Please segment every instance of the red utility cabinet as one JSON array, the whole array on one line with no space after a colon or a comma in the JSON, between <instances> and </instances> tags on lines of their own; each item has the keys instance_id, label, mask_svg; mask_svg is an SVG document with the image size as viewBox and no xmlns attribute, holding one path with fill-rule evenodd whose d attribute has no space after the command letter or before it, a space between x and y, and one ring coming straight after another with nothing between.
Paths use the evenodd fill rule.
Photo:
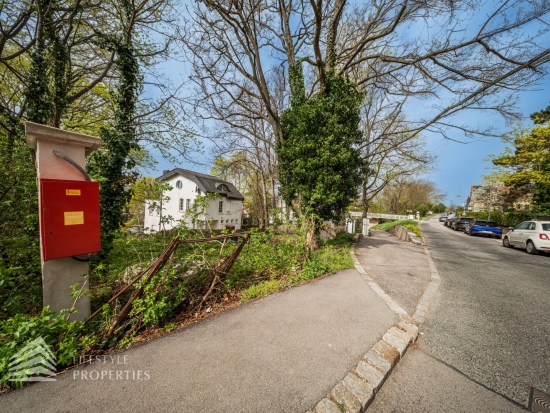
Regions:
<instances>
[{"instance_id":1,"label":"red utility cabinet","mask_svg":"<svg viewBox=\"0 0 550 413\"><path fill-rule=\"evenodd\" d=\"M43 261L101 251L100 231L99 182L45 179L40 179L40 219L43 257Z\"/></svg>"}]
</instances>

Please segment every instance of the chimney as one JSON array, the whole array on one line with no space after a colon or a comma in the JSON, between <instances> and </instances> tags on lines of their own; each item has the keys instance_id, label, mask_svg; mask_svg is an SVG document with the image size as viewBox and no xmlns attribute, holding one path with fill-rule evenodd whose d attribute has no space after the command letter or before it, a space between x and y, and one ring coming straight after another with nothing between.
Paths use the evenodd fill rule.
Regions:
<instances>
[{"instance_id":1,"label":"chimney","mask_svg":"<svg viewBox=\"0 0 550 413\"><path fill-rule=\"evenodd\" d=\"M167 174L167 173L171 171L169 170L163 170L163 175Z\"/></svg>"}]
</instances>

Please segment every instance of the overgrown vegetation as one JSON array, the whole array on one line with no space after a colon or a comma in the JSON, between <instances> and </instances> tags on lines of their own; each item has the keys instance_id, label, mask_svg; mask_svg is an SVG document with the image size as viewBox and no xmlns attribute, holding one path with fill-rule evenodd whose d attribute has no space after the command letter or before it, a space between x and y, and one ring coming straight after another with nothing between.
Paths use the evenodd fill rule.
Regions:
<instances>
[{"instance_id":1,"label":"overgrown vegetation","mask_svg":"<svg viewBox=\"0 0 550 413\"><path fill-rule=\"evenodd\" d=\"M0 322L0 390L7 387L11 384L17 387L21 386L22 382L8 382L9 376L8 366L9 358L20 350L29 342L41 336L55 354L58 366L65 366L73 363L73 359L84 349L88 347L90 337L85 334L86 326L81 322L68 322L66 313L57 315L45 308L40 314L30 316L21 314Z\"/></svg>"},{"instance_id":2,"label":"overgrown vegetation","mask_svg":"<svg viewBox=\"0 0 550 413\"><path fill-rule=\"evenodd\" d=\"M59 366L71 365L73 358L85 353L93 354L115 348L123 348L135 342L159 335L224 309L316 278L320 276L354 266L349 251L351 239L349 234L341 234L310 255L305 245L303 234L278 234L270 230L264 231L253 230L250 238L229 273L220 276L220 282L212 284L211 269L220 263L220 257L228 257L240 245L230 237L224 242L214 242L181 244L166 266L149 279L144 277L127 289L123 290L141 271L153 263L166 248L170 240L177 235L183 240L201 238L207 235L182 228L178 231L172 230L166 234L134 234L124 231L117 232L112 248L101 263L90 271L90 292L93 312L98 311L97 315L88 322L67 322L68 312L57 316L46 309L39 313L30 314L14 299L5 302L19 314L0 320L0 380L4 389L8 386L7 360L27 343L41 335L56 355ZM113 328L113 321L120 315L130 296L140 289L144 291L133 302L127 317ZM109 303L110 299L122 291L122 295Z\"/></svg>"},{"instance_id":3,"label":"overgrown vegetation","mask_svg":"<svg viewBox=\"0 0 550 413\"><path fill-rule=\"evenodd\" d=\"M102 148L95 153L92 165L101 178L100 194L102 246L104 254L111 248L114 237L114 232L124 224L123 212L131 197L131 193L127 188L128 184L133 181L129 173L136 165L134 158L130 156L132 150L136 152L140 149L136 139L136 107L142 81L139 70L140 66L134 44L132 27L125 27L124 36L108 36L100 40L106 44L107 49L118 56L117 62L119 82L113 101L115 109L115 124L101 128L100 135L103 141ZM133 11L129 0L121 0L124 17L123 21L125 25L132 25Z\"/></svg>"},{"instance_id":4,"label":"overgrown vegetation","mask_svg":"<svg viewBox=\"0 0 550 413\"><path fill-rule=\"evenodd\" d=\"M402 226L408 229L414 233L419 237L422 237L422 233L418 225L418 221L412 220L400 220L396 221L391 221L379 224L370 228L372 230L381 230L388 231L392 227L398 225Z\"/></svg>"}]
</instances>

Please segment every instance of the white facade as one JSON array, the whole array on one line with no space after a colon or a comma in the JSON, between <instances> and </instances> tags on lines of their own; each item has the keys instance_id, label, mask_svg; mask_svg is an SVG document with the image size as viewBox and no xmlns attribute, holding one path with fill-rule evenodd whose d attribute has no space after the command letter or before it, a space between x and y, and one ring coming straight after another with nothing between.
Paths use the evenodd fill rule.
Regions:
<instances>
[{"instance_id":1,"label":"white facade","mask_svg":"<svg viewBox=\"0 0 550 413\"><path fill-rule=\"evenodd\" d=\"M236 230L241 229L243 208L243 200L231 198L221 195L213 200L209 200L204 215L198 217L198 221L193 224L190 214L197 196L204 196L205 192L199 188L196 182L186 177L176 173L167 179L161 180L172 187L172 190L164 193L164 198L169 198L169 200L163 200L162 213L163 220L169 217L169 222L165 222L163 227L160 223L161 218L160 205L154 210L150 208L152 203L148 201L145 206L145 215L144 226L146 231L158 231L164 229L170 229L178 226L182 219L189 228L215 229L219 230L229 226L234 226ZM225 182L220 180L218 181L222 184Z\"/></svg>"}]
</instances>

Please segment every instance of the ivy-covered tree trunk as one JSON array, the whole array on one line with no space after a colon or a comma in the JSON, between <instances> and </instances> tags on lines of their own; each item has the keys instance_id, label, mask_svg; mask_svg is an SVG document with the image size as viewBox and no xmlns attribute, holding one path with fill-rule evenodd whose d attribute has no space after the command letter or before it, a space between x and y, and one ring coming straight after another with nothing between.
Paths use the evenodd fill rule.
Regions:
<instances>
[{"instance_id":1,"label":"ivy-covered tree trunk","mask_svg":"<svg viewBox=\"0 0 550 413\"><path fill-rule=\"evenodd\" d=\"M358 196L358 191L361 181L361 157L357 148L362 136L359 128L360 116L360 106L363 95L351 81L332 72L327 73L324 91L306 100L303 84L303 76L299 65L298 70L289 78L294 84L291 108L284 112L281 119L283 139L278 142L279 173L281 184L281 193L287 204L296 210L307 233L307 242L310 249L317 249L318 233L323 220L340 220L346 212L348 207Z\"/></svg>"},{"instance_id":2,"label":"ivy-covered tree trunk","mask_svg":"<svg viewBox=\"0 0 550 413\"><path fill-rule=\"evenodd\" d=\"M27 120L33 122L43 124L49 124L52 117L53 109L49 87L49 79L48 75L49 67L47 60L47 52L45 38L45 26L51 19L51 11L52 9L50 0L36 1L37 13L36 44L33 50L30 54L30 66L27 78L27 87L24 94L27 101Z\"/></svg>"},{"instance_id":3,"label":"ivy-covered tree trunk","mask_svg":"<svg viewBox=\"0 0 550 413\"><path fill-rule=\"evenodd\" d=\"M119 76L119 82L115 97L115 123L110 127L101 129L100 136L103 141L101 150L96 151L94 159L97 171L101 177L100 197L101 215L102 247L105 254L111 249L115 233L124 223L123 211L131 196L127 171L136 165L129 155L133 149L139 149L136 138L134 119L136 105L141 83L138 60L132 44L132 29L128 26L126 36L122 39L108 39L108 47L115 51L117 58L117 65ZM131 20L131 6L128 0L124 1L127 22Z\"/></svg>"}]
</instances>

